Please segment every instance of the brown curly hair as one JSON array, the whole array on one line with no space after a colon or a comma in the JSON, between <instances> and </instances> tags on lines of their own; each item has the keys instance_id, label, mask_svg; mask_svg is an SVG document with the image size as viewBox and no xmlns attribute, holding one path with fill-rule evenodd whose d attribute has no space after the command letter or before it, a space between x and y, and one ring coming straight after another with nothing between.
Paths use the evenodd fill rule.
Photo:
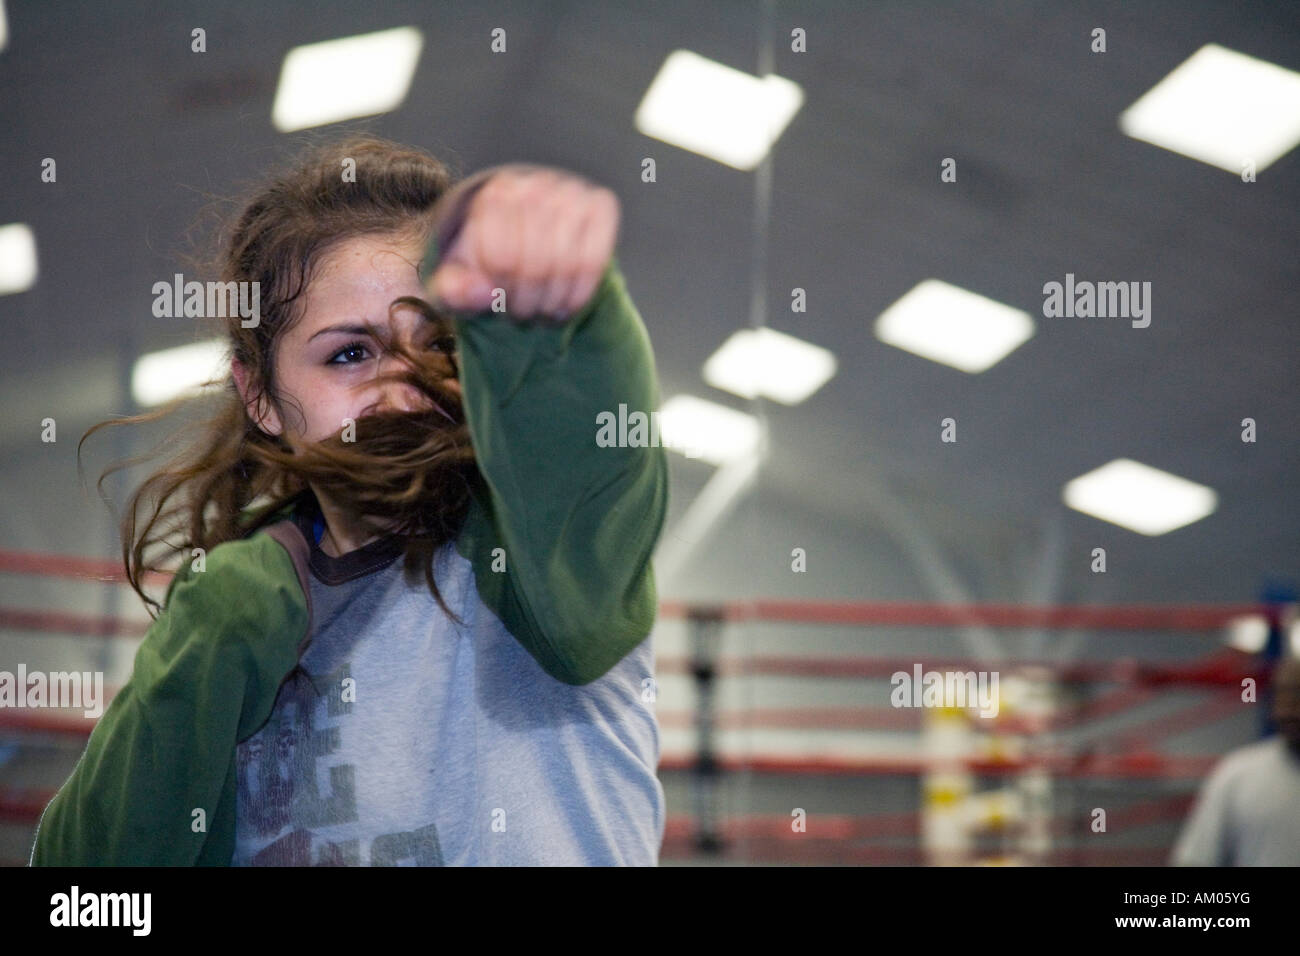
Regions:
<instances>
[{"instance_id":1,"label":"brown curly hair","mask_svg":"<svg viewBox=\"0 0 1300 956\"><path fill-rule=\"evenodd\" d=\"M121 524L122 554L127 579L153 615L162 606L143 591L141 580L174 558L250 535L288 505L317 487L348 512L377 518L405 540L405 570L409 577L421 569L431 594L452 618L433 577L435 550L460 533L479 474L459 395L444 384L457 375L451 319L420 299L401 297L388 306L411 306L440 327L438 341L452 344L439 352L411 351L390 335L387 350L400 352L407 369L383 377L411 384L452 416L452 423L438 411L384 412L359 419L350 441L341 434L297 450L260 429L247 410L262 395L282 409L287 401L275 378L275 350L286 330L301 317L301 299L323 255L341 241L363 235L432 236L432 209L454 183L450 169L429 153L368 135L353 135L306 149L288 171L256 190L221 243L216 269L222 282L259 282L260 322L247 329L237 314L223 320L230 355L246 369L251 395L241 396L232 374L208 383L220 391L175 399L156 411L102 421L88 429L78 446L78 464L85 439L106 426L151 423L197 404L216 402L216 409L196 427L185 427L178 435L189 443L131 493ZM98 490L109 475L155 457L149 454L112 464L99 476ZM345 158L355 161L355 177L342 176Z\"/></svg>"}]
</instances>

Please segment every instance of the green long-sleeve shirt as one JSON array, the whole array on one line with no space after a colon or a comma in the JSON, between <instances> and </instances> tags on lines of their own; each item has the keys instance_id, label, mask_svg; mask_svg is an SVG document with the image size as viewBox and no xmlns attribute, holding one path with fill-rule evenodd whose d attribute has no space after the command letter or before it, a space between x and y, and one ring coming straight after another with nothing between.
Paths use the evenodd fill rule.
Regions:
<instances>
[{"instance_id":1,"label":"green long-sleeve shirt","mask_svg":"<svg viewBox=\"0 0 1300 956\"><path fill-rule=\"evenodd\" d=\"M472 564L477 596L549 677L577 689L601 678L649 635L658 602L650 559L667 510L667 459L661 447L598 447L596 417L623 404L651 412L659 400L651 343L629 297L615 256L588 305L564 324L521 323L492 312L455 317L465 411L483 481L477 489L455 550ZM286 519L243 539L212 548L200 573L184 565L168 587L163 611L150 627L136 655L133 674L104 712L71 776L43 812L32 852L32 865L225 865L231 861L236 831L236 747L267 723L282 684L311 640L313 625L305 556L311 543ZM507 557L508 574L491 570L497 548Z\"/></svg>"}]
</instances>

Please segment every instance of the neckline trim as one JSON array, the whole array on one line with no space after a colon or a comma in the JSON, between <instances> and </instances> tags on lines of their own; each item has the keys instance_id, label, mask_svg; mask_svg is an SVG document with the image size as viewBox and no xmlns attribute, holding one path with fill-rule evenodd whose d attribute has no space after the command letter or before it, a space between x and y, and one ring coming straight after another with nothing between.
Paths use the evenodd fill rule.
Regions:
<instances>
[{"instance_id":1,"label":"neckline trim","mask_svg":"<svg viewBox=\"0 0 1300 956\"><path fill-rule=\"evenodd\" d=\"M300 506L295 509L293 520L310 546L309 566L314 576L325 585L336 586L378 571L392 563L405 549L403 539L395 534L387 534L339 557L330 556L321 549L315 529L318 521L324 527L323 516L314 495L308 490L303 496Z\"/></svg>"}]
</instances>

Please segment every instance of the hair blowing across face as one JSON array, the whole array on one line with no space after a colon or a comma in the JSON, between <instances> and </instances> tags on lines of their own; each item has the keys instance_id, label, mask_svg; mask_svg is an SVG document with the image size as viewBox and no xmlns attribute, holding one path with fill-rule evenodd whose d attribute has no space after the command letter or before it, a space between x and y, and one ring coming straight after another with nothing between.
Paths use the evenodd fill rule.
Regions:
<instances>
[{"instance_id":1,"label":"hair blowing across face","mask_svg":"<svg viewBox=\"0 0 1300 956\"><path fill-rule=\"evenodd\" d=\"M357 420L354 436L342 434L297 449L262 431L252 419L231 375L227 375L218 394L177 399L155 412L103 421L89 429L78 444L105 426L153 422L187 406L216 404L206 420L179 433L190 442L132 493L120 525L126 578L151 611L162 606L144 592L141 580L176 556L189 560L195 548L210 549L253 532L276 511L314 486L349 514L374 517L405 539L404 569L408 577L422 569L429 591L450 616L433 576L433 553L458 534L469 507L472 483L480 479L460 398L443 383L456 375L454 347L440 352L410 350L393 334L384 346L404 360L405 369L378 380L408 382L453 418L436 411L384 412ZM286 172L258 190L221 241L219 281L260 283L260 323L245 329L238 314L222 321L232 354L247 370L251 401L261 394L283 411L294 406L276 387L275 354L284 332L299 316L303 295L323 255L337 242L367 234L429 236L432 207L453 183L448 168L427 153L369 136L353 136L330 144L312 147ZM414 307L439 327L442 342L454 342L449 322L422 300L403 296L389 305ZM154 457L147 455L116 463L102 473L98 488L110 474ZM253 522L240 522L240 512L255 501L268 503ZM355 182L342 174L348 157L355 162Z\"/></svg>"}]
</instances>

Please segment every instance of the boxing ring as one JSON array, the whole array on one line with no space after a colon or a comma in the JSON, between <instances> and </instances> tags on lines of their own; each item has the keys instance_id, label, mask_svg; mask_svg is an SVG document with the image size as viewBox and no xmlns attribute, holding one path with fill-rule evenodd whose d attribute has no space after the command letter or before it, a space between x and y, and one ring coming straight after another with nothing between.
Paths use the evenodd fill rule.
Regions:
<instances>
[{"instance_id":1,"label":"boxing ring","mask_svg":"<svg viewBox=\"0 0 1300 956\"><path fill-rule=\"evenodd\" d=\"M1295 619L1294 602L1263 600L1239 605L1042 607L884 602L751 601L705 604L664 601L656 628L656 673L638 706L654 706L661 730L660 774L669 800L661 862L837 864L1156 865L1167 863L1172 835L1190 808L1197 786L1228 748L1188 745L1198 733L1245 744L1268 730L1267 695L1271 665ZM0 549L0 576L7 596L75 582L98 590L107 614L0 603L0 671L70 667L53 656L59 640L105 671L104 706L120 686L149 621L115 561ZM67 708L0 705L0 864L21 865L41 810L69 773L97 719ZM903 679L922 675L986 675L997 694L974 702L927 702ZM1037 655L987 659L953 653L958 633L972 626L1031 639ZM145 583L160 598L168 577L156 574ZM137 618L110 610L134 604Z\"/></svg>"}]
</instances>

